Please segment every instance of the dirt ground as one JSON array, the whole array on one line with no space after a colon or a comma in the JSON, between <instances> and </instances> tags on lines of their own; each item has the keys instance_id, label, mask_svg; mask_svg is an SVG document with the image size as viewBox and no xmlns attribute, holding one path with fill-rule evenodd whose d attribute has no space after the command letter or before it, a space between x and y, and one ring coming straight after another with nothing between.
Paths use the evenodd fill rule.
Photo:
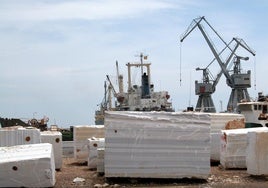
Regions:
<instances>
[{"instance_id":1,"label":"dirt ground","mask_svg":"<svg viewBox=\"0 0 268 188\"><path fill-rule=\"evenodd\" d=\"M213 164L211 167L211 173L209 177L205 180L195 179L129 179L125 178L121 179L107 179L103 176L98 174L95 170L91 170L84 164L80 164L75 162L74 158L63 158L63 164L61 170L56 172L56 181L55 188L82 187L92 188L94 187L99 188L106 187L110 188L123 187L155 187L164 188L185 187L189 188L200 187L204 188L215 187L230 187L234 188L239 187L254 187L259 188L264 187L268 187L268 177L264 176L251 176L247 174L245 169L233 170L225 170L221 168L218 164ZM73 182L76 177L85 179L83 181Z\"/></svg>"}]
</instances>

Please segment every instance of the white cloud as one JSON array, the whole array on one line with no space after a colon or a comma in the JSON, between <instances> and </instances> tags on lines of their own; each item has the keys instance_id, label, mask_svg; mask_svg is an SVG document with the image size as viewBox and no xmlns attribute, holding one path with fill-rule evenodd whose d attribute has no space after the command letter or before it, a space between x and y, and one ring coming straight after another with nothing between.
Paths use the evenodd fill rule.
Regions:
<instances>
[{"instance_id":1,"label":"white cloud","mask_svg":"<svg viewBox=\"0 0 268 188\"><path fill-rule=\"evenodd\" d=\"M119 18L128 18L136 16L141 16L141 14L148 14L149 12L164 9L170 9L176 7L171 1L155 0L149 0L145 1L139 0L132 1L120 0L116 0L108 1L110 0L90 1L78 1L67 1L58 3L52 2L54 3L46 3L38 1L31 1L31 3L25 3L25 0L18 5L14 6L13 4L3 5L0 9L0 20L11 20L16 21L20 20L31 21L38 21L61 20L77 19L94 20L108 19Z\"/></svg>"}]
</instances>

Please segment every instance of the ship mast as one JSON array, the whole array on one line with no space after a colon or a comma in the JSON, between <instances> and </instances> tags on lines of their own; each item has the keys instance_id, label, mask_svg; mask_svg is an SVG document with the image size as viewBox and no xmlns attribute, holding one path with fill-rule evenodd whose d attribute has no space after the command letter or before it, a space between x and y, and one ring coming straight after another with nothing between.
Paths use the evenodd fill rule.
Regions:
<instances>
[{"instance_id":1,"label":"ship mast","mask_svg":"<svg viewBox=\"0 0 268 188\"><path fill-rule=\"evenodd\" d=\"M143 77L142 79L143 74L145 74L143 69L144 65L147 69L147 75L145 76L148 76L148 86L149 88L151 84L150 80L151 82L150 67L151 63L144 63L143 60L144 58L146 61L147 57L148 56L144 56L142 52L139 56L140 58L140 62L132 63L129 62L126 64L128 68L128 92L131 92L133 88L132 87L131 73L131 69L132 65L134 67L141 67L141 86L143 82Z\"/></svg>"},{"instance_id":2,"label":"ship mast","mask_svg":"<svg viewBox=\"0 0 268 188\"><path fill-rule=\"evenodd\" d=\"M142 84L142 80L143 70L143 53L140 54L141 68L141 82Z\"/></svg>"}]
</instances>

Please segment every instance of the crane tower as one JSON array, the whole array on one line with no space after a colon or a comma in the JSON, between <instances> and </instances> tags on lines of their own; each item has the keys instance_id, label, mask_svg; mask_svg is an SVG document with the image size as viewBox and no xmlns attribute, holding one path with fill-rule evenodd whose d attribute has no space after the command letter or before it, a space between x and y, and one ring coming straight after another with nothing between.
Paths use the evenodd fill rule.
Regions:
<instances>
[{"instance_id":1,"label":"crane tower","mask_svg":"<svg viewBox=\"0 0 268 188\"><path fill-rule=\"evenodd\" d=\"M243 74L241 70L240 60L248 60L248 57L243 57L239 56L235 53L239 46L243 47L246 50L254 56L255 56L255 52L247 45L243 39L234 38L227 44L222 38L215 30L207 21L204 16L194 19L183 35L181 37L181 43L196 27L200 30L213 54L214 58L207 67L202 69L198 67L196 70L203 70L203 78L202 82L195 81L195 91L196 95L199 95L198 101L196 107L196 111L211 112L216 112L216 110L211 96L215 91L218 83L222 74L225 74L227 84L232 90L227 107L227 111L236 112L237 108L237 103L243 100L250 101L250 97L246 89L251 87L250 80L250 70ZM218 53L214 44L201 23L202 21L206 23L209 28L215 33L217 37L221 40L225 47ZM208 68L216 59L221 69L217 75L215 79L211 75ZM223 61L221 55L225 50L229 50L230 52L225 61ZM232 71L227 68L228 65L233 58L233 62L234 66ZM235 42L234 46L231 45ZM232 73L230 76L230 71Z\"/></svg>"}]
</instances>

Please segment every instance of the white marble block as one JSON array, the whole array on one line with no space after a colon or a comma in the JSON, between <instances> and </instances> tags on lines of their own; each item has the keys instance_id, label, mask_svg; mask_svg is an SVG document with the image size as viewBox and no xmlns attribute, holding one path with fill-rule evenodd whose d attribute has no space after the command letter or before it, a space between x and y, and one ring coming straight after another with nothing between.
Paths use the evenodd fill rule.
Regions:
<instances>
[{"instance_id":1,"label":"white marble block","mask_svg":"<svg viewBox=\"0 0 268 188\"><path fill-rule=\"evenodd\" d=\"M268 129L264 130L252 131L249 132L247 137L248 143L247 154L246 158L247 168L247 173L253 175L268 175Z\"/></svg>"},{"instance_id":2,"label":"white marble block","mask_svg":"<svg viewBox=\"0 0 268 188\"><path fill-rule=\"evenodd\" d=\"M210 118L208 114L187 112L188 113L172 112L107 112L105 115L105 154L104 159L105 177L127 177L150 178L185 178L183 177L207 178L210 172Z\"/></svg>"},{"instance_id":3,"label":"white marble block","mask_svg":"<svg viewBox=\"0 0 268 188\"><path fill-rule=\"evenodd\" d=\"M55 165L52 145L47 143L43 143L39 144L21 145L7 147L0 147L0 186L3 187L53 187L56 181L55 176Z\"/></svg>"},{"instance_id":4,"label":"white marble block","mask_svg":"<svg viewBox=\"0 0 268 188\"><path fill-rule=\"evenodd\" d=\"M97 150L99 148L104 148L104 140L106 139L102 138L98 138L92 137L94 138L89 138L88 141L89 152L88 159L88 165L89 169L96 169L97 167L97 153L98 155Z\"/></svg>"},{"instance_id":5,"label":"white marble block","mask_svg":"<svg viewBox=\"0 0 268 188\"><path fill-rule=\"evenodd\" d=\"M41 132L41 142L44 143L48 143L52 144L54 152L55 162L55 167L57 170L61 169L62 165L62 133L57 131L45 131Z\"/></svg>"},{"instance_id":6,"label":"white marble block","mask_svg":"<svg viewBox=\"0 0 268 188\"><path fill-rule=\"evenodd\" d=\"M74 157L74 141L63 141L62 143L63 153L63 157Z\"/></svg>"},{"instance_id":7,"label":"white marble block","mask_svg":"<svg viewBox=\"0 0 268 188\"><path fill-rule=\"evenodd\" d=\"M97 172L100 173L104 173L104 160L105 150L104 148L101 148L97 149Z\"/></svg>"},{"instance_id":8,"label":"white marble block","mask_svg":"<svg viewBox=\"0 0 268 188\"><path fill-rule=\"evenodd\" d=\"M11 146L19 145L32 144L41 143L40 131L39 129L31 128L32 129L25 128L20 127L22 128L13 127L15 128L9 127L11 128L1 128L0 131L0 147Z\"/></svg>"},{"instance_id":9,"label":"white marble block","mask_svg":"<svg viewBox=\"0 0 268 188\"><path fill-rule=\"evenodd\" d=\"M214 161L220 161L221 135L221 130L224 130L226 126L226 124L230 121L236 120L241 121L245 119L244 115L240 114L226 113L210 113L211 121L211 160Z\"/></svg>"},{"instance_id":10,"label":"white marble block","mask_svg":"<svg viewBox=\"0 0 268 188\"><path fill-rule=\"evenodd\" d=\"M104 138L104 125L89 125L91 126L86 125L84 125L79 126L75 126L73 127L74 149L74 158L75 158L77 162L84 163L88 162L88 157L89 153L88 146L88 138L94 137L97 138Z\"/></svg>"},{"instance_id":11,"label":"white marble block","mask_svg":"<svg viewBox=\"0 0 268 188\"><path fill-rule=\"evenodd\" d=\"M230 130L222 130L221 142L221 146L220 163L223 167L227 169L230 168L246 168L246 158L247 138L247 134L248 130L246 129L234 129Z\"/></svg>"},{"instance_id":12,"label":"white marble block","mask_svg":"<svg viewBox=\"0 0 268 188\"><path fill-rule=\"evenodd\" d=\"M263 130L267 130L267 128L263 127L264 128L260 127L261 128L252 128L238 129L226 130L222 130L221 145L221 149L220 162L223 167L227 169L230 168L247 168L246 159L247 153L248 141L247 136L249 132L254 132Z\"/></svg>"}]
</instances>

